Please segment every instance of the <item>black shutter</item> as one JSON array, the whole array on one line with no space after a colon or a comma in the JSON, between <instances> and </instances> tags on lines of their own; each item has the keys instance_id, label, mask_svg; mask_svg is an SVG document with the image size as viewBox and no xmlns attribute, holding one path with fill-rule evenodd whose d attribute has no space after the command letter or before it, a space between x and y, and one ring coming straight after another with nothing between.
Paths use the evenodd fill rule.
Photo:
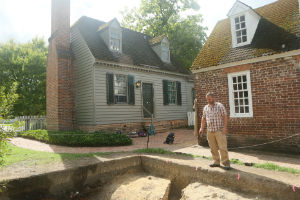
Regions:
<instances>
[{"instance_id":1,"label":"black shutter","mask_svg":"<svg viewBox=\"0 0 300 200\"><path fill-rule=\"evenodd\" d=\"M168 105L169 104L168 91L168 81L167 80L163 80L163 103L164 105Z\"/></svg>"},{"instance_id":2,"label":"black shutter","mask_svg":"<svg viewBox=\"0 0 300 200\"><path fill-rule=\"evenodd\" d=\"M107 95L107 104L114 104L114 75L111 73L107 73L106 76L106 81L107 91L106 89Z\"/></svg>"},{"instance_id":3,"label":"black shutter","mask_svg":"<svg viewBox=\"0 0 300 200\"><path fill-rule=\"evenodd\" d=\"M135 103L135 91L134 76L130 75L128 75L128 104L134 105Z\"/></svg>"},{"instance_id":4,"label":"black shutter","mask_svg":"<svg viewBox=\"0 0 300 200\"><path fill-rule=\"evenodd\" d=\"M177 103L178 105L182 105L182 101L181 88L181 82L177 81L176 80L176 84L177 96Z\"/></svg>"}]
</instances>

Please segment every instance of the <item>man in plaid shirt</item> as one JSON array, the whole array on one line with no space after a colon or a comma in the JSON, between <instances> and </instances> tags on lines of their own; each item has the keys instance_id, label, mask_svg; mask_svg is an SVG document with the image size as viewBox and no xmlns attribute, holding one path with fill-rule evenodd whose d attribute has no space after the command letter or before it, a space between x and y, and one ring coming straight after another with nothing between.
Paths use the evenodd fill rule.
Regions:
<instances>
[{"instance_id":1,"label":"man in plaid shirt","mask_svg":"<svg viewBox=\"0 0 300 200\"><path fill-rule=\"evenodd\" d=\"M199 131L199 135L203 133L205 128L205 122L207 125L207 138L211 151L214 162L210 167L220 167L220 157L219 152L220 150L222 164L226 167L224 168L228 170L230 169L230 163L228 155L227 144L226 133L227 135L227 122L228 122L226 110L224 106L220 103L215 101L214 93L210 92L206 96L207 101L208 105L205 106L203 110L203 114L201 122L201 127Z\"/></svg>"}]
</instances>

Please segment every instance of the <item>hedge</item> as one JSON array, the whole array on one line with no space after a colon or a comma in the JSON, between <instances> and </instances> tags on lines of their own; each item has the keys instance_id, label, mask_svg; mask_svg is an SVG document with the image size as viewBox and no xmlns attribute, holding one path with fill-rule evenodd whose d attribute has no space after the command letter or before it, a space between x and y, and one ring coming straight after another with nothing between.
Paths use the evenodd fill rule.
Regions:
<instances>
[{"instance_id":1,"label":"hedge","mask_svg":"<svg viewBox=\"0 0 300 200\"><path fill-rule=\"evenodd\" d=\"M88 133L80 131L59 131L37 130L31 130L27 131L21 132L18 136L25 138L37 140L43 142L50 144L62 145L66 146L89 147L114 146L132 145L132 140L127 135L121 134L103 132L99 131L91 133Z\"/></svg>"}]
</instances>

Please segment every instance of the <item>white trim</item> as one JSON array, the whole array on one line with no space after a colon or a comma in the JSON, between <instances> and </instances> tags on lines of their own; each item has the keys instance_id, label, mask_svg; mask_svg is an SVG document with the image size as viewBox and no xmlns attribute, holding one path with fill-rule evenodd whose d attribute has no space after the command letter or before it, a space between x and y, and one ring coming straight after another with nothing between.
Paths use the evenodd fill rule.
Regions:
<instances>
[{"instance_id":1,"label":"white trim","mask_svg":"<svg viewBox=\"0 0 300 200\"><path fill-rule=\"evenodd\" d=\"M94 64L94 66L100 67L98 66L102 64L104 64L103 65L115 68L123 68L131 70L147 72L152 72L162 74L172 75L177 76L188 78L190 78L192 79L191 75L185 74L183 74L172 72L160 70L159 67L153 66L140 66L125 64L100 60L96 60Z\"/></svg>"},{"instance_id":2,"label":"white trim","mask_svg":"<svg viewBox=\"0 0 300 200\"><path fill-rule=\"evenodd\" d=\"M192 69L191 70L193 74L197 73L210 71L227 68L235 66L248 64L265 61L275 59L291 56L300 55L300 50L292 50L294 51L290 51L282 53L266 56L259 57L257 58L249 59L241 61L229 63L213 66L204 68Z\"/></svg>"},{"instance_id":3,"label":"white trim","mask_svg":"<svg viewBox=\"0 0 300 200\"><path fill-rule=\"evenodd\" d=\"M248 117L252 118L253 117L253 113L252 94L251 85L250 74L250 70L246 70L246 71L232 73L228 74L228 81L229 97L230 113L230 117L233 118L243 118ZM247 77L247 84L249 109L249 113L235 113L234 96L232 77L234 76L238 76L239 75L246 75Z\"/></svg>"}]
</instances>

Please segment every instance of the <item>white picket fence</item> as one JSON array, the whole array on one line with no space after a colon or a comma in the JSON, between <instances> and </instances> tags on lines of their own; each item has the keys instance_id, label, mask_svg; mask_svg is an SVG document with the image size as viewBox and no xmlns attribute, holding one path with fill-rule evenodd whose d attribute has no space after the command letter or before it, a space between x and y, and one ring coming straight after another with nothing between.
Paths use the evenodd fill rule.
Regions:
<instances>
[{"instance_id":1,"label":"white picket fence","mask_svg":"<svg viewBox=\"0 0 300 200\"><path fill-rule=\"evenodd\" d=\"M188 122L188 126L194 126L194 118L195 112L187 112Z\"/></svg>"},{"instance_id":2,"label":"white picket fence","mask_svg":"<svg viewBox=\"0 0 300 200\"><path fill-rule=\"evenodd\" d=\"M34 130L41 129L46 129L46 116L20 116L15 118L16 121L25 122L24 124L25 125L20 128L20 131Z\"/></svg>"}]
</instances>

